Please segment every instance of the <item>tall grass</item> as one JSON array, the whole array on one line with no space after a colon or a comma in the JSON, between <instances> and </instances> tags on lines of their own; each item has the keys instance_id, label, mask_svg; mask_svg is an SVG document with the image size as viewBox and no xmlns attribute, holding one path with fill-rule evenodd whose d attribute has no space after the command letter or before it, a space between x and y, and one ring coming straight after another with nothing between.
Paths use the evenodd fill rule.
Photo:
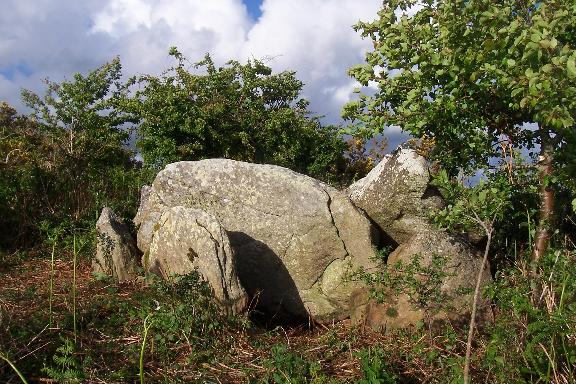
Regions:
<instances>
[{"instance_id":1,"label":"tall grass","mask_svg":"<svg viewBox=\"0 0 576 384\"><path fill-rule=\"evenodd\" d=\"M77 256L77 244L76 235L74 232L73 239L73 282L72 286L73 308L73 326L74 338L75 344L77 341L77 321L76 317L77 313L76 290L76 278Z\"/></svg>"},{"instance_id":2,"label":"tall grass","mask_svg":"<svg viewBox=\"0 0 576 384\"><path fill-rule=\"evenodd\" d=\"M53 291L54 285L55 267L54 269L55 263L55 250L57 242L57 237L56 237L53 242L52 246L51 257L51 271L50 275L49 296L49 327L52 328L53 318Z\"/></svg>"},{"instance_id":3,"label":"tall grass","mask_svg":"<svg viewBox=\"0 0 576 384\"><path fill-rule=\"evenodd\" d=\"M146 343L148 332L151 326L152 326L152 321L148 322L152 314L148 314L144 320L144 330L142 343L140 353L139 364L139 368L140 384L144 384L144 354Z\"/></svg>"},{"instance_id":4,"label":"tall grass","mask_svg":"<svg viewBox=\"0 0 576 384\"><path fill-rule=\"evenodd\" d=\"M4 360L16 373L24 384L28 384L28 383L22 374L10 359L0 352L0 359Z\"/></svg>"}]
</instances>

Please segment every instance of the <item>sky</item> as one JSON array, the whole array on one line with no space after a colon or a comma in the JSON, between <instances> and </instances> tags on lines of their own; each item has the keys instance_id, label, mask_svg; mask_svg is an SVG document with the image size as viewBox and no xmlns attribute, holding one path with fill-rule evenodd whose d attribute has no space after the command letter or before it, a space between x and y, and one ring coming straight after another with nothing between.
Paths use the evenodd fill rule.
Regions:
<instances>
[{"instance_id":1,"label":"sky","mask_svg":"<svg viewBox=\"0 0 576 384\"><path fill-rule=\"evenodd\" d=\"M20 99L20 90L24 88L40 93L45 89L44 78L57 82L71 78L74 73L86 73L119 56L123 65L124 75L149 74L157 75L175 63L168 55L168 49L174 45L192 62L198 61L208 52L219 66L232 59L244 62L249 59L262 60L275 71L293 70L305 84L302 96L311 102L310 109L316 114L325 116L324 123L341 123L340 111L344 103L353 97L352 91L357 85L346 73L347 68L364 61L364 54L371 46L371 41L362 38L351 28L358 20L369 21L374 20L383 0L82 0L3 0L3 10L0 14L0 99L12 104L21 112L25 112ZM398 131L393 129L389 135L397 135Z\"/></svg>"}]
</instances>

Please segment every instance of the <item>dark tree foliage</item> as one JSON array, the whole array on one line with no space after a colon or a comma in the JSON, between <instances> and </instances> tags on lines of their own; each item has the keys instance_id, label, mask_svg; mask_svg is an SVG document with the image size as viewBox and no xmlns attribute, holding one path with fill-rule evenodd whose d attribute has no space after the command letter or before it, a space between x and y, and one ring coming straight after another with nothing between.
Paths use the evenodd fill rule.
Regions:
<instances>
[{"instance_id":1,"label":"dark tree foliage","mask_svg":"<svg viewBox=\"0 0 576 384\"><path fill-rule=\"evenodd\" d=\"M41 232L58 227L91 229L103 205L110 205L123 215L131 215L136 205L141 173L132 159L132 154L125 145L129 135L124 125L133 119L127 114L114 107L122 96L121 69L120 63L117 59L85 75L75 74L72 80L59 83L47 81L47 88L43 97L28 91L22 91L23 101L33 110L29 117L19 116L13 108L4 103L1 106L0 130L2 137L0 148L2 160L0 171L0 247L10 250L34 245L39 241Z\"/></svg>"},{"instance_id":2,"label":"dark tree foliage","mask_svg":"<svg viewBox=\"0 0 576 384\"><path fill-rule=\"evenodd\" d=\"M271 69L258 60L244 65L232 60L222 67L216 67L209 55L194 65L187 64L187 60L173 47L169 53L177 59L178 64L164 73L161 77L145 76L132 80L139 83L142 89L136 92L135 97L125 105L126 109L140 118L138 147L146 165L158 169L168 163L176 161L223 157L243 161L281 165L306 174L325 179L332 179L344 165L343 153L346 147L334 126L322 126L317 116L313 116L308 109L308 102L300 97L303 83L296 78L294 72L284 72L273 74Z\"/></svg>"},{"instance_id":3,"label":"dark tree foliage","mask_svg":"<svg viewBox=\"0 0 576 384\"><path fill-rule=\"evenodd\" d=\"M29 91L23 91L22 96L25 104L33 110L31 117L36 121L38 130L49 142L51 155L49 167L58 170L58 190L61 200L59 204L73 220L78 220L89 212L93 208L92 204L97 195L104 194L107 186L101 182L106 180L109 172L116 167L124 167L130 163L130 154L124 145L129 137L129 132L122 127L132 120L130 116L117 110L115 106L121 95L121 66L118 58L86 75L75 74L73 80L60 83L48 81L45 95L41 97Z\"/></svg>"},{"instance_id":4,"label":"dark tree foliage","mask_svg":"<svg viewBox=\"0 0 576 384\"><path fill-rule=\"evenodd\" d=\"M366 87L371 82L378 85L377 92L364 95L345 106L344 115L355 122L360 130L379 133L386 125L398 125L417 137L426 135L436 141L431 155L454 175L460 169L490 168L490 159L499 155L498 149L503 144L514 150L531 149L539 177L540 210L533 259L538 260L546 250L553 220L555 183L561 182L573 187L576 109L576 48L574 41L576 6L572 0L532 1L504 0L500 1L474 0L467 1L447 0L438 1L392 0L384 3L375 21L359 23L355 28L373 41L374 49L366 55L366 63L350 68L350 74Z\"/></svg>"},{"instance_id":5,"label":"dark tree foliage","mask_svg":"<svg viewBox=\"0 0 576 384\"><path fill-rule=\"evenodd\" d=\"M34 122L17 114L16 110L5 102L0 102L0 240L0 249L13 244L23 244L28 241L27 237L36 226L35 219L36 213L46 208L39 199L34 198L33 193L42 189L40 180L43 173L38 164L38 155L45 150L44 139L39 133Z\"/></svg>"}]
</instances>

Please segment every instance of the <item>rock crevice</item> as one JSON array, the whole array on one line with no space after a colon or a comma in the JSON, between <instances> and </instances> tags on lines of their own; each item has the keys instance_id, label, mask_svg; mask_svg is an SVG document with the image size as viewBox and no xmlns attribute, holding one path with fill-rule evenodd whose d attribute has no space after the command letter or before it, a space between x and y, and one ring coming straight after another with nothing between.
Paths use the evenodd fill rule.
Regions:
<instances>
[{"instance_id":1,"label":"rock crevice","mask_svg":"<svg viewBox=\"0 0 576 384\"><path fill-rule=\"evenodd\" d=\"M331 222L336 232L336 235L341 242L345 252L345 256L348 256L349 254L348 250L346 246L346 242L342 238L340 235L340 231L335 221L334 216L332 212L332 198L329 193L325 190L323 191L325 192L327 197L327 201L326 206L331 219Z\"/></svg>"}]
</instances>

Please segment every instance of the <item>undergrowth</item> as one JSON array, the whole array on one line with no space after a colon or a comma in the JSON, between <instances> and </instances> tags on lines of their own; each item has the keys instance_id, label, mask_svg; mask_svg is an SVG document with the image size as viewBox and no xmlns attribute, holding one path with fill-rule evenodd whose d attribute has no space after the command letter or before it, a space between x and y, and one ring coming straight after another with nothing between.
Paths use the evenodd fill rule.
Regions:
<instances>
[{"instance_id":1,"label":"undergrowth","mask_svg":"<svg viewBox=\"0 0 576 384\"><path fill-rule=\"evenodd\" d=\"M152 276L125 283L92 277L87 259L80 259L77 274L77 337L75 342L72 289L73 265L70 254L67 261L55 259L52 312L49 307L51 260L38 259L21 263L2 273L0 304L0 350L29 381L122 383L129 382L164 383L190 382L253 383L461 383L467 330L447 322L443 328L431 330L423 326L384 334L343 322L327 326L263 329L253 325L246 317L225 315L212 298L209 288L195 272L169 283ZM574 383L576 358L576 251L565 247L550 252L539 264L540 295L535 299L531 295L535 283L528 266L520 262L500 272L485 293L492 300L494 321L478 331L474 339L471 372L472 382L507 383ZM19 382L16 372L3 360L0 364L0 382ZM146 318L149 326L145 343L143 325Z\"/></svg>"}]
</instances>

